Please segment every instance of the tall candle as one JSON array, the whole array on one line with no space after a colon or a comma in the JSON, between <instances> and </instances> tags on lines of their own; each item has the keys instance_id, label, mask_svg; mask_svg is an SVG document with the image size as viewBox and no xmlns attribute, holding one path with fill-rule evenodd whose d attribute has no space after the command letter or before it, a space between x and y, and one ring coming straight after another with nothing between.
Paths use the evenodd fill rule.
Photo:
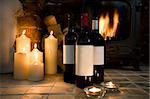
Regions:
<instances>
[{"instance_id":1,"label":"tall candle","mask_svg":"<svg viewBox=\"0 0 150 99\"><path fill-rule=\"evenodd\" d=\"M15 79L19 79L21 80L26 79L28 78L29 70L30 57L31 43L30 38L26 37L25 33L26 31L27 30L23 30L22 35L20 37L16 38L16 53L14 55L14 77Z\"/></svg>"},{"instance_id":2,"label":"tall candle","mask_svg":"<svg viewBox=\"0 0 150 99\"><path fill-rule=\"evenodd\" d=\"M34 48L30 54L30 64L29 71L29 75L28 79L32 81L38 81L43 79L44 77L44 70L43 57L43 53L38 50L37 47L37 43L36 45L35 43Z\"/></svg>"},{"instance_id":3,"label":"tall candle","mask_svg":"<svg viewBox=\"0 0 150 99\"><path fill-rule=\"evenodd\" d=\"M31 42L30 38L28 38L25 34L26 30L23 30L22 35L20 37L16 38L16 52L23 53L25 53L30 52L31 48Z\"/></svg>"},{"instance_id":4,"label":"tall candle","mask_svg":"<svg viewBox=\"0 0 150 99\"><path fill-rule=\"evenodd\" d=\"M22 79L27 79L29 70L29 60L30 62L29 58L30 60L29 53L15 53L14 58L14 78L17 79L24 80Z\"/></svg>"},{"instance_id":5,"label":"tall candle","mask_svg":"<svg viewBox=\"0 0 150 99\"><path fill-rule=\"evenodd\" d=\"M53 74L57 73L57 40L53 35L53 31L51 31L49 37L47 38L45 38L45 73L48 74Z\"/></svg>"}]
</instances>

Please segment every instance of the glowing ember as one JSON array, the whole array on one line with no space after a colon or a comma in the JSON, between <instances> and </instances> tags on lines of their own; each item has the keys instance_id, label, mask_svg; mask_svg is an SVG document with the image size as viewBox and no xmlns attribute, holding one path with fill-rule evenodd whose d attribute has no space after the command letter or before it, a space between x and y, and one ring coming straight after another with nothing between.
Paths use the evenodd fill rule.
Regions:
<instances>
[{"instance_id":1,"label":"glowing ember","mask_svg":"<svg viewBox=\"0 0 150 99\"><path fill-rule=\"evenodd\" d=\"M117 10L114 11L113 19L113 23L114 24L110 25L110 20L108 12L105 16L103 15L101 15L99 19L99 32L103 37L106 41L107 37L109 37L111 40L111 37L115 37L118 25L119 21L119 15Z\"/></svg>"}]
</instances>

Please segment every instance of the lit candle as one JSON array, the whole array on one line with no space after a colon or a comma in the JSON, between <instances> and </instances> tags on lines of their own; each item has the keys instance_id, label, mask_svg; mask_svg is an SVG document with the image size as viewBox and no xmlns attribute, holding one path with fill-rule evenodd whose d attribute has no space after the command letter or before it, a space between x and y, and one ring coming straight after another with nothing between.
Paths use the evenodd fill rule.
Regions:
<instances>
[{"instance_id":1,"label":"lit candle","mask_svg":"<svg viewBox=\"0 0 150 99\"><path fill-rule=\"evenodd\" d=\"M17 79L24 80L22 79L27 79L28 78L29 66L29 60L30 62L29 58L30 60L29 53L15 53L14 56L14 78Z\"/></svg>"},{"instance_id":2,"label":"lit candle","mask_svg":"<svg viewBox=\"0 0 150 99\"><path fill-rule=\"evenodd\" d=\"M37 44L34 44L34 48L30 54L30 64L29 71L29 75L28 79L32 81L36 81L43 80L44 76L44 70L43 57L43 53L38 50L37 48Z\"/></svg>"},{"instance_id":3,"label":"lit candle","mask_svg":"<svg viewBox=\"0 0 150 99\"><path fill-rule=\"evenodd\" d=\"M93 92L94 93L102 91L101 90L101 89L94 87L93 87L89 89L89 92Z\"/></svg>"},{"instance_id":4,"label":"lit candle","mask_svg":"<svg viewBox=\"0 0 150 99\"><path fill-rule=\"evenodd\" d=\"M89 86L84 88L84 92L86 93L87 97L89 97L95 99L100 99L105 95L106 91L104 87L100 86Z\"/></svg>"},{"instance_id":5,"label":"lit candle","mask_svg":"<svg viewBox=\"0 0 150 99\"><path fill-rule=\"evenodd\" d=\"M108 88L116 88L115 84L110 81L111 82L107 82L105 87Z\"/></svg>"},{"instance_id":6,"label":"lit candle","mask_svg":"<svg viewBox=\"0 0 150 99\"><path fill-rule=\"evenodd\" d=\"M28 38L25 34L26 30L23 30L22 35L20 37L16 38L16 52L23 53L25 53L30 52L31 48L31 42L30 38Z\"/></svg>"},{"instance_id":7,"label":"lit candle","mask_svg":"<svg viewBox=\"0 0 150 99\"><path fill-rule=\"evenodd\" d=\"M35 48L31 51L30 58L30 63L33 63L35 61L43 62L43 53L38 50L37 48L37 44L35 42L34 47Z\"/></svg>"},{"instance_id":8,"label":"lit candle","mask_svg":"<svg viewBox=\"0 0 150 99\"><path fill-rule=\"evenodd\" d=\"M51 31L49 37L47 38L45 38L45 73L48 74L53 74L57 73L57 40L53 35L53 31Z\"/></svg>"},{"instance_id":9,"label":"lit candle","mask_svg":"<svg viewBox=\"0 0 150 99\"><path fill-rule=\"evenodd\" d=\"M30 64L29 71L29 75L28 80L35 81L43 80L44 76L44 64L43 63L38 61L34 61L34 62Z\"/></svg>"},{"instance_id":10,"label":"lit candle","mask_svg":"<svg viewBox=\"0 0 150 99\"><path fill-rule=\"evenodd\" d=\"M27 79L28 78L29 68L30 58L29 54L30 55L29 53L31 48L31 43L30 38L26 37L25 34L26 30L23 30L22 35L20 37L16 38L16 53L14 55L14 78L17 79L21 79L19 80L23 79Z\"/></svg>"}]
</instances>

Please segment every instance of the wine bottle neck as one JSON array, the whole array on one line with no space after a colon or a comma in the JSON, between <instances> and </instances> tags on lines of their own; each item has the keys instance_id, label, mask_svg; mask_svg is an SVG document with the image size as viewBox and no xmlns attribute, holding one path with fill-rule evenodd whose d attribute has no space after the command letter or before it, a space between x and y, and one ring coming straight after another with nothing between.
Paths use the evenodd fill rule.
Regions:
<instances>
[{"instance_id":1,"label":"wine bottle neck","mask_svg":"<svg viewBox=\"0 0 150 99\"><path fill-rule=\"evenodd\" d=\"M68 15L68 32L70 33L75 32L75 25L73 23L73 17L72 19L70 15Z\"/></svg>"},{"instance_id":2,"label":"wine bottle neck","mask_svg":"<svg viewBox=\"0 0 150 99\"><path fill-rule=\"evenodd\" d=\"M74 26L70 26L68 31L70 32L68 33L72 33L75 32L75 27Z\"/></svg>"},{"instance_id":3,"label":"wine bottle neck","mask_svg":"<svg viewBox=\"0 0 150 99\"><path fill-rule=\"evenodd\" d=\"M89 26L88 28L89 25L88 14L88 13L82 13L81 16L81 31L88 31Z\"/></svg>"}]
</instances>

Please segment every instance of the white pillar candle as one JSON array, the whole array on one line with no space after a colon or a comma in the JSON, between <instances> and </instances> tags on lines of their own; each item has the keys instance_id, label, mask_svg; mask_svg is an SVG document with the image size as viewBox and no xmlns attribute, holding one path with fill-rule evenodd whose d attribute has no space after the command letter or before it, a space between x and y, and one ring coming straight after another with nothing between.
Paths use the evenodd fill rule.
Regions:
<instances>
[{"instance_id":1,"label":"white pillar candle","mask_svg":"<svg viewBox=\"0 0 150 99\"><path fill-rule=\"evenodd\" d=\"M28 78L29 66L30 56L29 58L29 53L15 53L14 58L14 78L17 79L21 80L26 79Z\"/></svg>"},{"instance_id":2,"label":"white pillar candle","mask_svg":"<svg viewBox=\"0 0 150 99\"><path fill-rule=\"evenodd\" d=\"M22 53L26 53L31 51L31 42L30 38L28 38L25 34L26 30L23 30L22 35L20 37L16 38L16 52Z\"/></svg>"},{"instance_id":3,"label":"white pillar candle","mask_svg":"<svg viewBox=\"0 0 150 99\"><path fill-rule=\"evenodd\" d=\"M34 61L34 62L30 64L29 71L29 75L28 80L35 81L43 80L44 76L44 64L38 61Z\"/></svg>"},{"instance_id":4,"label":"white pillar candle","mask_svg":"<svg viewBox=\"0 0 150 99\"><path fill-rule=\"evenodd\" d=\"M37 48L37 44L34 44L34 48L30 54L30 64L29 71L29 75L28 79L32 81L38 81L43 79L44 77L44 70L43 57L43 53L38 50Z\"/></svg>"},{"instance_id":5,"label":"white pillar candle","mask_svg":"<svg viewBox=\"0 0 150 99\"><path fill-rule=\"evenodd\" d=\"M57 72L57 40L53 35L53 31L51 31L49 37L47 38L45 38L45 73L48 74L56 74Z\"/></svg>"}]
</instances>

